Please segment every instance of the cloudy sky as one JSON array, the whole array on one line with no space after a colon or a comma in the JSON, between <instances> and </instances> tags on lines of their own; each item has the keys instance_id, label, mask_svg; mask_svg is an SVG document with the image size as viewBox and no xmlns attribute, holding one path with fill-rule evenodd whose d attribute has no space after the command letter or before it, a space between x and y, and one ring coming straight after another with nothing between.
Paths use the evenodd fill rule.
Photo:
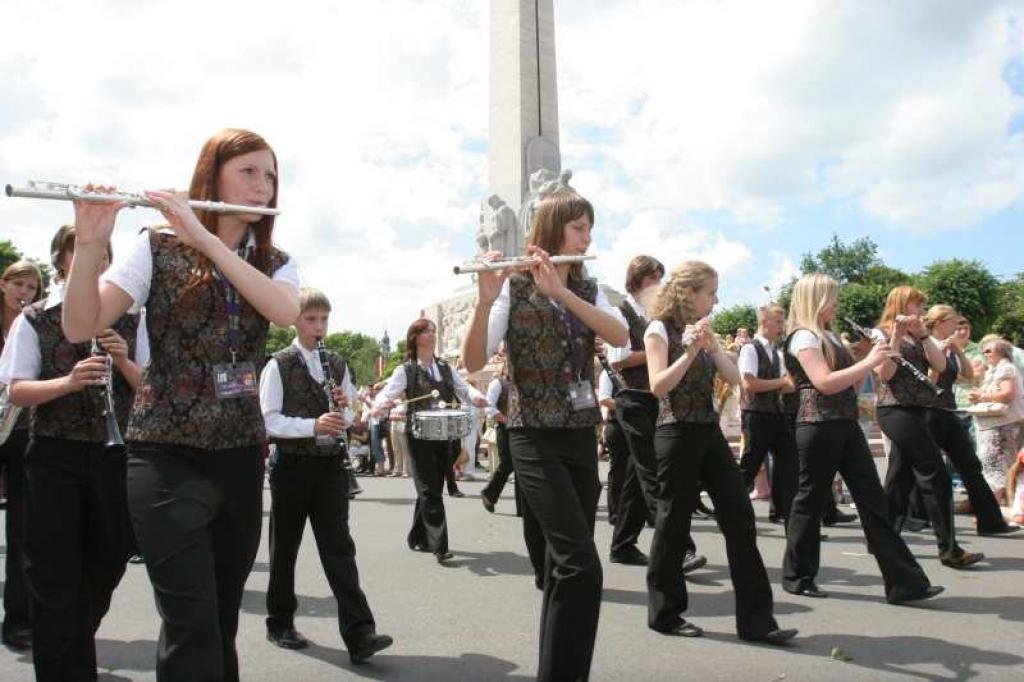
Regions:
<instances>
[{"instance_id":1,"label":"cloudy sky","mask_svg":"<svg viewBox=\"0 0 1024 682\"><path fill-rule=\"evenodd\" d=\"M596 273L620 288L625 263L635 253L652 252L670 265L689 257L705 258L720 270L722 304L762 301L764 285L777 286L793 275L801 254L822 247L834 231L845 241L870 235L890 265L913 271L941 257L979 258L1002 278L1023 270L1024 166L1024 2L948 1L893 2L792 0L784 3L658 0L574 0L555 3L562 162L574 171L574 186L596 204ZM0 181L95 179L128 187L187 186L201 143L220 127L247 127L265 135L279 155L282 185L276 240L299 260L306 283L325 289L336 305L331 327L398 336L421 309L468 282L451 274L450 266L472 254L480 201L487 193L489 11L485 0L380 0L356 3L308 0L299 3L169 0L9 0L0 29ZM0 234L29 254L44 258L52 231L71 216L70 204L4 199L0 199ZM123 217L114 248L123 248L137 228L158 218L139 209Z\"/></svg>"}]
</instances>

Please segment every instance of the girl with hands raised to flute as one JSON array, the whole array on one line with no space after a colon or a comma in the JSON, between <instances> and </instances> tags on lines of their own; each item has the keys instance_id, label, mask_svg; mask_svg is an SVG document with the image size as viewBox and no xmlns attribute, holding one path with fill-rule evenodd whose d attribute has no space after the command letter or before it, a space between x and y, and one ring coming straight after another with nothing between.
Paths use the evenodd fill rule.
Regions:
<instances>
[{"instance_id":1,"label":"girl with hands raised to flute","mask_svg":"<svg viewBox=\"0 0 1024 682\"><path fill-rule=\"evenodd\" d=\"M960 570L976 563L985 555L965 551L956 543L952 498L952 483L927 420L928 412L939 407L941 397L909 369L887 360L874 369L880 379L877 397L877 417L880 428L892 443L884 487L888 501L891 519L896 532L900 532L904 523L910 491L916 483L937 541L941 564ZM890 290L878 328L873 332L874 340L887 342L892 351L918 370L926 378L930 369L940 374L946 370L946 357L939 345L931 336L922 321L926 296L913 286L900 286Z\"/></svg>"},{"instance_id":2,"label":"girl with hands raised to flute","mask_svg":"<svg viewBox=\"0 0 1024 682\"><path fill-rule=\"evenodd\" d=\"M589 201L571 191L557 191L540 202L527 242L527 253L535 258L526 272L481 272L478 276L478 301L463 344L463 359L470 372L480 369L504 339L509 382L508 415L509 444L517 479L548 543L542 612L537 680L586 680L589 672L598 623L603 577L593 537L595 517L600 490L597 467L596 425L601 421L594 389L594 351L595 335L618 347L628 344L628 330L618 310L611 305L595 280L585 277L581 264L551 264L549 255L582 255L589 249L595 213ZM500 253L485 254L484 260L496 260Z\"/></svg>"},{"instance_id":3,"label":"girl with hands raised to flute","mask_svg":"<svg viewBox=\"0 0 1024 682\"><path fill-rule=\"evenodd\" d=\"M120 203L75 202L80 244L72 264L63 323L70 339L88 339L128 309L145 306L153 351L128 426L128 499L135 531L163 620L157 656L157 676L162 680L239 679L235 641L242 593L258 547L261 527L264 425L255 385L270 322L287 327L297 318L299 281L295 261L273 245L274 216L196 212L176 192L160 190L145 193L160 209L168 225L142 233L129 256L100 278L99 255L106 248ZM259 207L276 206L278 194L277 157L264 139L248 130L226 129L209 138L200 153L189 190L189 197Z\"/></svg>"},{"instance_id":4,"label":"girl with hands raised to flute","mask_svg":"<svg viewBox=\"0 0 1024 682\"><path fill-rule=\"evenodd\" d=\"M682 568L693 514L701 485L708 491L716 510L716 520L726 542L729 569L735 595L737 631L741 639L779 645L797 634L795 629L780 629L774 618L772 592L763 561L757 546L754 513L742 475L719 425L719 417L713 406L715 373L734 386L740 384L739 370L718 345L708 317L717 301L718 276L714 269L702 261L686 261L675 268L655 299L644 340L651 391L661 400L654 438L660 492L648 573L648 627L663 634L698 638L703 630L682 618L689 602Z\"/></svg>"},{"instance_id":5,"label":"girl with hands raised to flute","mask_svg":"<svg viewBox=\"0 0 1024 682\"><path fill-rule=\"evenodd\" d=\"M96 334L98 344L112 355L93 355L91 339L73 344L61 329L64 283L76 246L75 227L66 224L56 234L51 244L52 263L57 275L46 300L25 307L13 326L0 366L0 381L10 384L13 403L32 408L25 461L24 552L25 577L29 588L32 629L33 662L37 680L81 680L97 678L94 636L109 606L111 597L124 572L131 544L127 517L124 457L108 452L104 393L109 373L115 416L121 427L125 425L147 351L138 315L122 315ZM111 255L107 244L96 266L105 269Z\"/></svg>"},{"instance_id":6,"label":"girl with hands raised to flute","mask_svg":"<svg viewBox=\"0 0 1024 682\"><path fill-rule=\"evenodd\" d=\"M804 276L794 284L787 325L790 332L784 344L786 366L799 394L796 432L799 466L799 485L787 526L787 543L783 566L783 589L793 594L819 598L828 596L814 583L820 564L820 519L830 503L835 472L841 473L854 499L868 544L884 578L886 599L891 603L901 603L933 597L944 589L930 584L919 564L889 522L888 507L864 433L859 425L856 391L870 371L895 356L887 342L877 342L863 359L855 363L843 343L831 329L838 305L839 284L829 276L817 273Z\"/></svg>"}]
</instances>

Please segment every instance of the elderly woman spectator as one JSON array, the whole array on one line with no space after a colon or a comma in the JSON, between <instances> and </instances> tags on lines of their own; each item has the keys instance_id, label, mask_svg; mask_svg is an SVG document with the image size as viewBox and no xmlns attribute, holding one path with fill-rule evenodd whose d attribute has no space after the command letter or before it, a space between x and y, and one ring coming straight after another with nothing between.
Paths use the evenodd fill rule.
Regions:
<instances>
[{"instance_id":1,"label":"elderly woman spectator","mask_svg":"<svg viewBox=\"0 0 1024 682\"><path fill-rule=\"evenodd\" d=\"M1021 374L1012 362L1013 345L997 335L990 335L983 338L979 344L987 369L980 388L970 391L969 399L973 406L969 411L974 416L977 433L978 455L983 467L983 475L1001 504L1007 504L1007 473L1021 446L1021 423L1024 418L1024 389Z\"/></svg>"}]
</instances>

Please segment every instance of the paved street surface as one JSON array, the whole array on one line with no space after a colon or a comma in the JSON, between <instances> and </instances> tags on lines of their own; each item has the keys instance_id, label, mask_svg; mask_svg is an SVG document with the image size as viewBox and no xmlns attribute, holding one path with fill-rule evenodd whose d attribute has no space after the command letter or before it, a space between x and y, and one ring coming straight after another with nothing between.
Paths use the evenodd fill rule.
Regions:
<instances>
[{"instance_id":1,"label":"paved street surface","mask_svg":"<svg viewBox=\"0 0 1024 682\"><path fill-rule=\"evenodd\" d=\"M671 638L647 630L644 569L604 563L604 598L591 680L854 680L1024 680L1024 590L1024 537L977 538L970 517L957 516L961 542L970 550L986 552L990 560L980 569L962 573L939 565L932 535L908 534L908 541L934 583L947 586L947 593L918 607L886 605L876 563L866 554L859 525L826 529L820 585L832 594L828 600L814 600L787 595L778 587L784 538L780 527L766 523L767 504L757 501L759 543L775 590L776 614L781 625L801 629L793 645L781 649L743 643L735 637L732 596L722 540L712 521L695 521L694 537L710 565L692 577L689 617L707 631L703 639ZM380 680L451 681L532 680L535 673L540 594L534 588L509 485L495 515L485 513L478 497L482 483L462 482L465 499L446 499L454 559L448 567L437 566L431 555L409 552L404 542L414 499L409 479L362 478L366 491L353 506L352 519L363 583L381 631L393 635L397 644L362 666L352 667L338 635L334 601L324 578L308 527L296 580L299 603L296 625L314 644L302 652L284 651L266 642L263 622L268 574L266 533L246 590L238 642L243 681ZM97 637L101 680L154 680L155 643L159 624L144 567L130 565ZM0 648L0 681L32 680L30 657ZM601 500L596 537L603 558L611 535ZM642 534L641 546L646 552L653 533Z\"/></svg>"}]
</instances>

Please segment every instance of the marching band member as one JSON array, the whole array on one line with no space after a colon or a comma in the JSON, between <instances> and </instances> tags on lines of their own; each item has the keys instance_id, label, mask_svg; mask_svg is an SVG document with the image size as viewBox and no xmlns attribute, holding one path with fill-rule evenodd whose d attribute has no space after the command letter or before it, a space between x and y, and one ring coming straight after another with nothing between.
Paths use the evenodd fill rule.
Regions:
<instances>
[{"instance_id":1,"label":"marching band member","mask_svg":"<svg viewBox=\"0 0 1024 682\"><path fill-rule=\"evenodd\" d=\"M438 392L438 399L452 405L455 399L481 407L488 405L486 397L462 378L447 362L436 356L436 325L430 319L422 318L411 323L406 336L406 359L395 371L375 400L374 409L381 410L394 407L398 399L404 396L407 410L407 426L411 455L410 463L417 495L412 526L407 537L407 544L412 551L430 551L441 564L454 557L449 549L447 521L442 496L442 489L447 471L451 470L461 444L460 440L428 440L417 437L411 428L418 412L431 408L431 400L414 400Z\"/></svg>"},{"instance_id":2,"label":"marching band member","mask_svg":"<svg viewBox=\"0 0 1024 682\"><path fill-rule=\"evenodd\" d=\"M506 370L507 366L503 359L501 372L489 383L486 395L489 405L486 409L489 418L493 419L495 426L497 446L499 454L499 463L492 473L490 479L481 492L481 498L484 508L490 513L494 513L495 506L509 477L514 471L514 464L509 445L508 413L509 381ZM515 489L516 514L522 518L524 540L533 570L535 586L543 591L545 576L545 562L546 546L542 531L536 518L527 505L520 485L516 483Z\"/></svg>"},{"instance_id":3,"label":"marching band member","mask_svg":"<svg viewBox=\"0 0 1024 682\"><path fill-rule=\"evenodd\" d=\"M5 538L6 542L5 575L3 599L4 617L0 633L0 641L19 652L31 647L32 637L29 609L29 599L23 564L25 463L24 457L29 438L29 410L22 410L6 440L0 444L0 469L4 474L6 490ZM0 353L4 348L6 340L23 307L40 299L43 294L43 282L39 267L33 261L21 260L8 266L0 278L2 335L0 339Z\"/></svg>"},{"instance_id":4,"label":"marching band member","mask_svg":"<svg viewBox=\"0 0 1024 682\"><path fill-rule=\"evenodd\" d=\"M953 386L959 378L969 382L974 376L972 365L959 344L957 334L960 317L950 305L933 305L924 317L924 322L933 342L945 353L946 367L942 373L931 372L935 382L944 392L924 415L930 431L938 447L943 450L961 477L977 522L978 535L1002 535L1017 532L1021 527L1006 523L994 494L984 478L980 461L968 432L957 413Z\"/></svg>"},{"instance_id":5,"label":"marching band member","mask_svg":"<svg viewBox=\"0 0 1024 682\"><path fill-rule=\"evenodd\" d=\"M794 392L786 374L782 354L777 346L784 327L784 311L779 305L769 305L758 309L758 330L753 340L743 345L739 352L738 368L742 378L743 395L741 416L744 445L740 463L746 485L751 486L768 452L772 452L771 481L771 519L785 522L796 490L798 469L795 436L783 411L781 394Z\"/></svg>"},{"instance_id":6,"label":"marching band member","mask_svg":"<svg viewBox=\"0 0 1024 682\"><path fill-rule=\"evenodd\" d=\"M263 459L261 445L266 435L256 384L270 322L287 327L298 317L298 272L294 259L273 245L274 216L200 211L198 218L181 194L163 190L145 192L167 220L169 228L143 232L128 258L120 262L100 281L100 263L122 203L75 202L78 245L71 269L64 315L64 329L73 341L87 339L131 308L145 306L153 352L129 422L128 500L137 537L163 622L157 653L157 676L162 680L239 680L235 638L244 586L258 549L262 518ZM275 153L261 136L245 130L226 129L209 138L200 152L188 195L192 198L261 207L277 205L278 169Z\"/></svg>"},{"instance_id":7,"label":"marching band member","mask_svg":"<svg viewBox=\"0 0 1024 682\"><path fill-rule=\"evenodd\" d=\"M772 591L757 543L753 510L742 475L721 429L713 403L715 373L735 387L741 380L736 366L719 346L707 317L717 302L718 277L714 269L701 261L687 261L678 266L660 290L650 310L652 320L645 333L645 348L651 391L661 400L654 440L661 490L647 581L649 594L648 627L662 633L690 637L700 636L703 630L681 617L687 607L687 591L681 568L699 488L706 488L716 509L715 519L725 538L730 574L735 594L737 631L741 639L779 645L797 634L796 629L780 629L773 615Z\"/></svg>"},{"instance_id":8,"label":"marching band member","mask_svg":"<svg viewBox=\"0 0 1024 682\"><path fill-rule=\"evenodd\" d=\"M915 482L920 492L938 544L941 564L961 570L976 563L985 555L965 551L956 543L952 499L952 485L939 449L926 422L926 416L937 400L935 393L905 367L888 359L875 369L879 382L876 404L878 425L892 443L884 486L894 527L898 533L902 528L910 489ZM946 370L946 356L924 326L922 314L926 299L923 293L911 286L899 286L890 291L875 336L926 376L930 368L940 374Z\"/></svg>"},{"instance_id":9,"label":"marching band member","mask_svg":"<svg viewBox=\"0 0 1024 682\"><path fill-rule=\"evenodd\" d=\"M538 520L548 546L542 612L537 680L585 680L589 673L598 623L603 575L593 538L596 510L600 491L596 455L596 427L601 422L593 382L595 334L617 347L628 343L626 326L593 279L585 278L581 263L552 264L548 255L583 255L590 245L594 214L592 204L572 191L555 191L539 203L527 241L527 254L533 257L528 273L486 270L478 275L478 301L463 344L463 360L470 371L480 369L504 339L510 384L508 415L509 440L518 486L522 486L526 503ZM483 259L496 261L501 254L490 251Z\"/></svg>"},{"instance_id":10,"label":"marching band member","mask_svg":"<svg viewBox=\"0 0 1024 682\"><path fill-rule=\"evenodd\" d=\"M108 450L103 387L107 386L109 371L117 422L125 424L147 351L144 343L137 343L139 315L120 315L96 332L96 342L111 356L93 355L91 342L71 343L61 328L65 281L76 247L76 229L66 224L56 234L51 245L52 263L57 275L47 299L26 307L10 332L0 374L0 380L9 384L13 403L32 407L29 441L25 456L26 479L24 565L30 596L34 665L37 680L96 680L95 634L108 609L112 595L125 570L131 543L125 495L125 458ZM111 254L108 243L99 255L98 270L107 268Z\"/></svg>"},{"instance_id":11,"label":"marching band member","mask_svg":"<svg viewBox=\"0 0 1024 682\"><path fill-rule=\"evenodd\" d=\"M332 351L326 351L331 377L325 377L316 343L326 335L331 307L329 299L318 289L302 288L299 297L300 314L295 323L296 337L290 346L274 354L264 368L260 380L260 403L268 434L277 445L278 455L270 475L271 504L270 525L270 572L267 596L267 638L280 648L305 649L310 643L293 626L297 602L294 589L295 565L306 521L308 516L316 541L321 563L338 605L339 630L354 663L360 663L392 643L391 636L376 634L374 618L360 585L355 556L355 546L349 530L349 499L348 478L334 440L341 437L352 418L351 409L344 414L331 411L324 387L329 379L334 386L333 400L340 406L348 406L358 400L346 361ZM326 436L327 446L318 443L319 436Z\"/></svg>"},{"instance_id":12,"label":"marching band member","mask_svg":"<svg viewBox=\"0 0 1024 682\"><path fill-rule=\"evenodd\" d=\"M629 455L624 484L625 498L633 500L615 525L612 541L612 555L623 548L634 547L644 525L656 519L659 488L654 441L655 426L659 407L658 399L650 392L644 337L649 322L645 306L650 304L665 273L664 265L652 256L642 255L633 258L627 268L625 284L627 295L618 307L628 326L630 344L621 348L613 348L608 352L612 368L620 373L627 390L618 391L615 400L615 412ZM682 569L685 575L706 565L706 557L698 555L691 535L688 540ZM644 555L643 566L650 560Z\"/></svg>"},{"instance_id":13,"label":"marching band member","mask_svg":"<svg viewBox=\"0 0 1024 682\"><path fill-rule=\"evenodd\" d=\"M887 504L864 433L858 423L858 407L855 389L872 370L895 354L888 344L876 343L865 358L856 363L831 327L838 305L838 283L826 275L818 273L804 276L794 284L787 327L790 333L784 344L787 369L799 394L796 435L800 469L798 490L791 507L783 569L783 589L793 594L819 598L828 596L814 582L820 566L820 517L829 505L835 473L840 471L855 501L868 544L880 568L885 585L886 600L895 604L930 598L943 591L943 587L933 586L889 521Z\"/></svg>"}]
</instances>

